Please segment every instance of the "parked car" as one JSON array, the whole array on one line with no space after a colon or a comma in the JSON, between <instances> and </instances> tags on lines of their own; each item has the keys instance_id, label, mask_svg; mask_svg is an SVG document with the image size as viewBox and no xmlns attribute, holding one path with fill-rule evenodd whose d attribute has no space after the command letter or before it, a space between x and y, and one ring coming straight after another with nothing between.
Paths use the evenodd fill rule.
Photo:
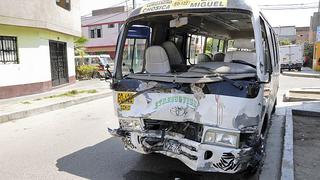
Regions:
<instances>
[{"instance_id":1,"label":"parked car","mask_svg":"<svg viewBox=\"0 0 320 180\"><path fill-rule=\"evenodd\" d=\"M114 67L114 60L109 56L111 55L87 55L85 56L76 56L75 58L76 62L76 66L87 65L92 65L97 67L98 68L98 72L92 75L95 77L100 78L108 78L108 76L106 74L107 69L112 72Z\"/></svg>"}]
</instances>

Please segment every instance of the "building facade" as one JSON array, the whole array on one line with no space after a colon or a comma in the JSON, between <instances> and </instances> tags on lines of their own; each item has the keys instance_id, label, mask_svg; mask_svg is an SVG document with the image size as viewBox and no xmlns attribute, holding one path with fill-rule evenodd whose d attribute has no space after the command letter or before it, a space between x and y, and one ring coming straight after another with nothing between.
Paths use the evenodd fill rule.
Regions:
<instances>
[{"instance_id":1,"label":"building facade","mask_svg":"<svg viewBox=\"0 0 320 180\"><path fill-rule=\"evenodd\" d=\"M296 41L297 44L304 44L309 43L309 33L310 27L296 27L297 38Z\"/></svg>"},{"instance_id":2,"label":"building facade","mask_svg":"<svg viewBox=\"0 0 320 180\"><path fill-rule=\"evenodd\" d=\"M121 6L122 7L115 7L97 10L92 11L92 15L83 17L81 18L82 30L82 35L89 40L85 47L87 53L92 55L109 54L114 59L115 54L117 39L120 29L122 25L128 17L128 13L125 7Z\"/></svg>"},{"instance_id":3,"label":"building facade","mask_svg":"<svg viewBox=\"0 0 320 180\"><path fill-rule=\"evenodd\" d=\"M0 99L26 95L47 91L59 85L75 82L74 47L74 43L75 39L81 36L80 6L79 0L1 0L0 7Z\"/></svg>"},{"instance_id":4,"label":"building facade","mask_svg":"<svg viewBox=\"0 0 320 180\"><path fill-rule=\"evenodd\" d=\"M273 27L274 30L276 34L277 34L280 41L287 40L288 40L293 44L295 44L297 39L297 35L296 28L295 26L282 26L278 27Z\"/></svg>"}]
</instances>

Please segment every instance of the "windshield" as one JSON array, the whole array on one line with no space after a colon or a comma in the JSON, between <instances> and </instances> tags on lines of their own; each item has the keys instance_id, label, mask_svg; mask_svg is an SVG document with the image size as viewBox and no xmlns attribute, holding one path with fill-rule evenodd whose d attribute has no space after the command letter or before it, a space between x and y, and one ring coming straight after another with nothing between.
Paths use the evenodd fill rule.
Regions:
<instances>
[{"instance_id":1,"label":"windshield","mask_svg":"<svg viewBox=\"0 0 320 180\"><path fill-rule=\"evenodd\" d=\"M254 33L251 14L241 12L223 12L200 13L188 13L156 15L148 17L131 22L123 36L126 37L122 44L120 55L118 61L122 63L117 69L118 77L128 77L135 78L144 76L153 77L163 77L190 78L194 77L199 78L209 75L214 76L226 76L231 75L235 77L238 75L251 77L256 75L256 67L257 61L255 47Z\"/></svg>"}]
</instances>

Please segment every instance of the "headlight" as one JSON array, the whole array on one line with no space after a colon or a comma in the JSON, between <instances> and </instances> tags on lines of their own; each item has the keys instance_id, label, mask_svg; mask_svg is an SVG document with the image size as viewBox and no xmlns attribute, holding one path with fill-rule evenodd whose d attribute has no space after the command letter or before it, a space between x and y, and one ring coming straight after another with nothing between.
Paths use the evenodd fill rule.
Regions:
<instances>
[{"instance_id":1,"label":"headlight","mask_svg":"<svg viewBox=\"0 0 320 180\"><path fill-rule=\"evenodd\" d=\"M142 130L141 125L140 119L119 119L120 127L124 130Z\"/></svg>"},{"instance_id":2,"label":"headlight","mask_svg":"<svg viewBox=\"0 0 320 180\"><path fill-rule=\"evenodd\" d=\"M205 143L221 145L233 147L238 147L239 138L239 134L231 132L218 131L212 130L208 130L205 135L204 142Z\"/></svg>"}]
</instances>

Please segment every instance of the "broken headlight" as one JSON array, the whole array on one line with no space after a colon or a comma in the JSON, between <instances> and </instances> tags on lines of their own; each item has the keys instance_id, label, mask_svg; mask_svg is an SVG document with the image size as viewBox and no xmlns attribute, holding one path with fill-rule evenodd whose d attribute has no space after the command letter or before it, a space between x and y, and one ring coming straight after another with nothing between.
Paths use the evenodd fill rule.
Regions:
<instances>
[{"instance_id":1,"label":"broken headlight","mask_svg":"<svg viewBox=\"0 0 320 180\"><path fill-rule=\"evenodd\" d=\"M212 130L208 130L205 135L204 142L204 143L220 145L234 147L238 147L239 141L239 134L232 132L228 132Z\"/></svg>"},{"instance_id":2,"label":"broken headlight","mask_svg":"<svg viewBox=\"0 0 320 180\"><path fill-rule=\"evenodd\" d=\"M140 119L119 119L119 122L121 129L126 130L134 130L132 131L138 130L142 130L141 123Z\"/></svg>"}]
</instances>

